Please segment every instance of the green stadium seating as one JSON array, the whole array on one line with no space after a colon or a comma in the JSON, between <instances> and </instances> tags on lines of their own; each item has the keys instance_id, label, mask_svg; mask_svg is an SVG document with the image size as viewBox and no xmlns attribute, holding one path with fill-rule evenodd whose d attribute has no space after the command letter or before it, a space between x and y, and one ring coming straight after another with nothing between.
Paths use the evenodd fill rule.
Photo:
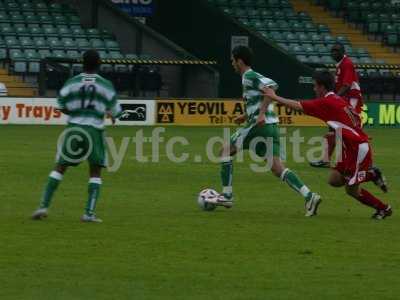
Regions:
<instances>
[{"instance_id":1,"label":"green stadium seating","mask_svg":"<svg viewBox=\"0 0 400 300\"><path fill-rule=\"evenodd\" d=\"M31 48L35 45L34 44L31 38L29 37L21 37L20 40L21 47L25 49L27 48Z\"/></svg>"},{"instance_id":2,"label":"green stadium seating","mask_svg":"<svg viewBox=\"0 0 400 300\"><path fill-rule=\"evenodd\" d=\"M53 16L53 23L56 24L69 24L69 22L68 18L62 15L56 15L58 16Z\"/></svg>"},{"instance_id":3,"label":"green stadium seating","mask_svg":"<svg viewBox=\"0 0 400 300\"><path fill-rule=\"evenodd\" d=\"M7 50L4 48L0 48L0 60L3 60L7 58Z\"/></svg>"},{"instance_id":4,"label":"green stadium seating","mask_svg":"<svg viewBox=\"0 0 400 300\"><path fill-rule=\"evenodd\" d=\"M20 14L15 12L15 13L12 14L10 19L12 23L16 24L21 23L25 23L25 20L24 16Z\"/></svg>"},{"instance_id":5,"label":"green stadium seating","mask_svg":"<svg viewBox=\"0 0 400 300\"><path fill-rule=\"evenodd\" d=\"M19 12L21 9L18 3L16 2L8 1L4 3L4 7L7 11L14 12Z\"/></svg>"},{"instance_id":6,"label":"green stadium seating","mask_svg":"<svg viewBox=\"0 0 400 300\"><path fill-rule=\"evenodd\" d=\"M71 38L62 38L61 40L61 44L62 44L65 50L72 49L76 48L76 44L74 40Z\"/></svg>"},{"instance_id":7,"label":"green stadium seating","mask_svg":"<svg viewBox=\"0 0 400 300\"><path fill-rule=\"evenodd\" d=\"M48 57L52 57L52 54L50 50L48 49L40 49L39 48L38 53L42 60L43 59Z\"/></svg>"},{"instance_id":8,"label":"green stadium seating","mask_svg":"<svg viewBox=\"0 0 400 300\"><path fill-rule=\"evenodd\" d=\"M39 50L42 49L47 49L49 48L49 44L48 46L47 42L44 37L34 37L33 40L34 47Z\"/></svg>"},{"instance_id":9,"label":"green stadium seating","mask_svg":"<svg viewBox=\"0 0 400 300\"><path fill-rule=\"evenodd\" d=\"M65 58L66 56L66 52L63 51L65 50L54 50L52 53L52 57L57 58Z\"/></svg>"},{"instance_id":10,"label":"green stadium seating","mask_svg":"<svg viewBox=\"0 0 400 300\"><path fill-rule=\"evenodd\" d=\"M31 73L39 73L40 67L40 62L39 64L40 58L40 57L36 50L30 49L24 51L25 57L27 59L28 63L28 72Z\"/></svg>"},{"instance_id":11,"label":"green stadium seating","mask_svg":"<svg viewBox=\"0 0 400 300\"><path fill-rule=\"evenodd\" d=\"M58 25L56 28L56 29L58 33L59 37L64 38L72 38L74 36L73 34L67 25Z\"/></svg>"},{"instance_id":12,"label":"green stadium seating","mask_svg":"<svg viewBox=\"0 0 400 300\"><path fill-rule=\"evenodd\" d=\"M134 60L138 58L139 57L135 54L129 53L130 54L125 54L125 59L129 59Z\"/></svg>"},{"instance_id":13,"label":"green stadium seating","mask_svg":"<svg viewBox=\"0 0 400 300\"><path fill-rule=\"evenodd\" d=\"M34 7L37 12L48 11L48 8L45 2L34 2Z\"/></svg>"},{"instance_id":14,"label":"green stadium seating","mask_svg":"<svg viewBox=\"0 0 400 300\"><path fill-rule=\"evenodd\" d=\"M78 51L74 50L68 50L67 52L66 50L67 57L73 59L77 59L81 57L80 53Z\"/></svg>"},{"instance_id":15,"label":"green stadium seating","mask_svg":"<svg viewBox=\"0 0 400 300\"><path fill-rule=\"evenodd\" d=\"M10 49L9 54L10 52L10 57L12 60L14 64L14 72L19 73L26 73L27 71L27 64L25 56L23 52L19 49Z\"/></svg>"},{"instance_id":16,"label":"green stadium seating","mask_svg":"<svg viewBox=\"0 0 400 300\"><path fill-rule=\"evenodd\" d=\"M61 4L55 3L51 3L49 7L49 11L52 13L58 12L62 13L63 11L63 6Z\"/></svg>"},{"instance_id":17,"label":"green stadium seating","mask_svg":"<svg viewBox=\"0 0 400 300\"><path fill-rule=\"evenodd\" d=\"M0 12L0 24L3 23L9 23L10 21L9 15L4 12Z\"/></svg>"},{"instance_id":18,"label":"green stadium seating","mask_svg":"<svg viewBox=\"0 0 400 300\"><path fill-rule=\"evenodd\" d=\"M49 44L51 49L53 50L60 49L64 49L64 47L61 41L61 40L58 39L58 37L51 37L47 39L48 44Z\"/></svg>"},{"instance_id":19,"label":"green stadium seating","mask_svg":"<svg viewBox=\"0 0 400 300\"><path fill-rule=\"evenodd\" d=\"M124 57L120 52L114 51L110 51L109 54L109 58L112 59L124 59Z\"/></svg>"},{"instance_id":20,"label":"green stadium seating","mask_svg":"<svg viewBox=\"0 0 400 300\"><path fill-rule=\"evenodd\" d=\"M31 2L25 1L27 2L22 2L20 5L20 9L25 12L34 12L34 7Z\"/></svg>"},{"instance_id":21,"label":"green stadium seating","mask_svg":"<svg viewBox=\"0 0 400 300\"><path fill-rule=\"evenodd\" d=\"M43 29L44 35L48 37L54 37L58 36L58 33L55 27L51 25L46 25L42 27Z\"/></svg>"},{"instance_id":22,"label":"green stadium seating","mask_svg":"<svg viewBox=\"0 0 400 300\"><path fill-rule=\"evenodd\" d=\"M81 51L85 51L91 48L91 46L88 40L84 38L78 38L80 39L76 39L77 48Z\"/></svg>"},{"instance_id":23,"label":"green stadium seating","mask_svg":"<svg viewBox=\"0 0 400 300\"><path fill-rule=\"evenodd\" d=\"M5 43L8 48L12 48L15 49L20 48L20 43L18 39L17 40L15 36L6 36L5 39Z\"/></svg>"},{"instance_id":24,"label":"green stadium seating","mask_svg":"<svg viewBox=\"0 0 400 300\"><path fill-rule=\"evenodd\" d=\"M86 38L86 34L84 30L79 26L80 27L71 27L72 33L75 38Z\"/></svg>"},{"instance_id":25,"label":"green stadium seating","mask_svg":"<svg viewBox=\"0 0 400 300\"><path fill-rule=\"evenodd\" d=\"M108 59L109 56L107 51L101 50L100 49L99 54L101 59Z\"/></svg>"},{"instance_id":26,"label":"green stadium seating","mask_svg":"<svg viewBox=\"0 0 400 300\"><path fill-rule=\"evenodd\" d=\"M100 36L100 32L99 30L94 28L91 28L86 30L86 34L88 38L98 38Z\"/></svg>"},{"instance_id":27,"label":"green stadium seating","mask_svg":"<svg viewBox=\"0 0 400 300\"><path fill-rule=\"evenodd\" d=\"M105 43L106 48L110 51L119 51L120 49L119 45L116 41L112 40L106 40Z\"/></svg>"},{"instance_id":28,"label":"green stadium seating","mask_svg":"<svg viewBox=\"0 0 400 300\"><path fill-rule=\"evenodd\" d=\"M95 49L101 50L105 50L107 49L103 40L99 39L91 39L90 44L91 42L91 47Z\"/></svg>"},{"instance_id":29,"label":"green stadium seating","mask_svg":"<svg viewBox=\"0 0 400 300\"><path fill-rule=\"evenodd\" d=\"M31 23L35 23L39 24L40 22L40 20L38 16L36 15L25 15L24 17L25 21L27 24Z\"/></svg>"},{"instance_id":30,"label":"green stadium seating","mask_svg":"<svg viewBox=\"0 0 400 300\"><path fill-rule=\"evenodd\" d=\"M38 19L41 24L53 24L53 20L51 16L50 15L42 14L44 15L40 15L39 14Z\"/></svg>"}]
</instances>

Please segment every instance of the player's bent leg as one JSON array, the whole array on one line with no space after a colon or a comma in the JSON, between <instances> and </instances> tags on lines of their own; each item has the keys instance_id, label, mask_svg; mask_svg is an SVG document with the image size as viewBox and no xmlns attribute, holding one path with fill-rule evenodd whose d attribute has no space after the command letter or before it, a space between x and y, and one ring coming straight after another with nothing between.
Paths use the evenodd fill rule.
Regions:
<instances>
[{"instance_id":1,"label":"player's bent leg","mask_svg":"<svg viewBox=\"0 0 400 300\"><path fill-rule=\"evenodd\" d=\"M384 193L387 193L388 191L388 187L386 179L382 172L378 167L375 166L370 168L367 173L367 177L370 176L375 185L379 187Z\"/></svg>"},{"instance_id":2,"label":"player's bent leg","mask_svg":"<svg viewBox=\"0 0 400 300\"><path fill-rule=\"evenodd\" d=\"M40 201L39 208L32 214L31 218L34 220L40 220L46 218L48 215L48 208L50 207L54 194L63 178L63 174L64 175L68 167L64 165L57 164L54 169L49 175L48 180L43 193Z\"/></svg>"},{"instance_id":3,"label":"player's bent leg","mask_svg":"<svg viewBox=\"0 0 400 300\"><path fill-rule=\"evenodd\" d=\"M102 166L96 165L90 165L90 177L88 187L88 198L85 209L85 214L81 218L81 222L94 222L99 223L103 221L95 216L95 211L97 203L99 198L101 185L102 183L101 174Z\"/></svg>"},{"instance_id":4,"label":"player's bent leg","mask_svg":"<svg viewBox=\"0 0 400 300\"><path fill-rule=\"evenodd\" d=\"M387 217L392 215L392 210L391 206L383 203L382 201L371 194L366 190L361 188L357 183L353 185L346 185L346 190L347 194L351 196L357 200L361 203L365 205L375 209L376 211L372 216L373 219L381 220Z\"/></svg>"},{"instance_id":5,"label":"player's bent leg","mask_svg":"<svg viewBox=\"0 0 400 300\"><path fill-rule=\"evenodd\" d=\"M305 200L305 207L306 211L305 216L309 217L317 215L317 211L320 204L322 200L320 196L316 193L310 191L310 190L293 171L285 167L280 158L276 156L273 157L272 171L275 176L280 177L282 181L286 182L291 188L302 195Z\"/></svg>"}]
</instances>

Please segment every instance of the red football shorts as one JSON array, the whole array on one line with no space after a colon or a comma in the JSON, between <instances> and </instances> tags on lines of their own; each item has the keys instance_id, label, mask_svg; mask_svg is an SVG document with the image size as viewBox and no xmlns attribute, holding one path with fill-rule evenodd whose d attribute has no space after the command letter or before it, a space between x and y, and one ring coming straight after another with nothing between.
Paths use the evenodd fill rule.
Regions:
<instances>
[{"instance_id":1,"label":"red football shorts","mask_svg":"<svg viewBox=\"0 0 400 300\"><path fill-rule=\"evenodd\" d=\"M342 152L342 156L337 163L334 169L341 173L346 179L348 185L352 185L359 184L366 181L367 170L368 171L372 165L372 151L369 143L365 142L365 143L343 146Z\"/></svg>"}]
</instances>

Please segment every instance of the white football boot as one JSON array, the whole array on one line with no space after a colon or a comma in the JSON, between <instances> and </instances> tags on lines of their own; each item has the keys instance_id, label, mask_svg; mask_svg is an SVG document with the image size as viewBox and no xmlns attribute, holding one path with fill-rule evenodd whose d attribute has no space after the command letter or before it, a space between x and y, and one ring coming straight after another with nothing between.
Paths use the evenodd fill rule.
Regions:
<instances>
[{"instance_id":1,"label":"white football boot","mask_svg":"<svg viewBox=\"0 0 400 300\"><path fill-rule=\"evenodd\" d=\"M41 208L37 209L32 215L31 218L34 220L41 220L48 217L48 209L46 208Z\"/></svg>"},{"instance_id":2,"label":"white football boot","mask_svg":"<svg viewBox=\"0 0 400 300\"><path fill-rule=\"evenodd\" d=\"M311 217L317 215L318 206L319 206L322 200L320 195L316 193L312 193L311 199L305 202L305 207L306 211L305 216L307 217Z\"/></svg>"},{"instance_id":3,"label":"white football boot","mask_svg":"<svg viewBox=\"0 0 400 300\"><path fill-rule=\"evenodd\" d=\"M103 221L95 216L96 215L89 215L85 214L81 217L81 221L83 222L87 222L87 223L91 222L96 223L102 223Z\"/></svg>"}]
</instances>

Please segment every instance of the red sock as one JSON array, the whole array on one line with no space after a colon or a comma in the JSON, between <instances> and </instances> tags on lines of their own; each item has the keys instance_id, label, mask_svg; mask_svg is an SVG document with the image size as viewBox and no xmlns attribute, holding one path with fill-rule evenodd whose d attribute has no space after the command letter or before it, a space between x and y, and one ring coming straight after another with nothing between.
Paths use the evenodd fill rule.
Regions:
<instances>
[{"instance_id":1,"label":"red sock","mask_svg":"<svg viewBox=\"0 0 400 300\"><path fill-rule=\"evenodd\" d=\"M366 190L365 189L361 189L360 196L356 199L365 205L374 208L378 210L383 210L387 208L387 205L383 203L377 198L371 194Z\"/></svg>"},{"instance_id":2,"label":"red sock","mask_svg":"<svg viewBox=\"0 0 400 300\"><path fill-rule=\"evenodd\" d=\"M325 137L325 138L327 142L328 150L328 154L329 158L331 157L335 148L336 143L336 139L335 134L330 132L331 133L326 134Z\"/></svg>"}]
</instances>

